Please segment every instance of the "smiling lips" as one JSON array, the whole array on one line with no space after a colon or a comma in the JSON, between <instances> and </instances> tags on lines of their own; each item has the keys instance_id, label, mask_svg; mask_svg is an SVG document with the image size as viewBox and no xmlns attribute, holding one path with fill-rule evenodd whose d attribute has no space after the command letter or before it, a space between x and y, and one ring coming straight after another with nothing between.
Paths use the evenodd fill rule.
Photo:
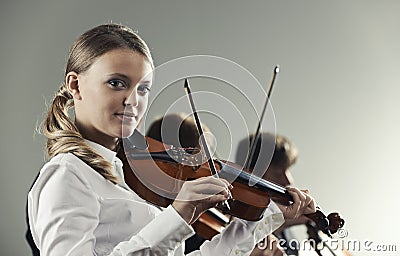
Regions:
<instances>
[{"instance_id":1,"label":"smiling lips","mask_svg":"<svg viewBox=\"0 0 400 256\"><path fill-rule=\"evenodd\" d=\"M116 113L115 115L121 119L125 122L131 122L136 121L137 116L133 113L129 112L126 112L122 113Z\"/></svg>"}]
</instances>

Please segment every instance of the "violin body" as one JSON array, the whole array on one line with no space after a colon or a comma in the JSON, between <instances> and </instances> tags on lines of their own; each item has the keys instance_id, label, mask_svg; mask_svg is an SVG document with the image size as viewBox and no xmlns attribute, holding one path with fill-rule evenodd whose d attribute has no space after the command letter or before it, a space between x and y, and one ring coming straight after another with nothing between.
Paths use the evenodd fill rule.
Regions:
<instances>
[{"instance_id":1,"label":"violin body","mask_svg":"<svg viewBox=\"0 0 400 256\"><path fill-rule=\"evenodd\" d=\"M148 144L148 152L145 152L141 149L127 145L125 145L123 150L119 150L118 157L122 160L125 179L126 183L141 197L149 202L162 207L166 207L172 203L179 192L184 182L202 177L210 176L210 171L207 163L201 163L201 160L191 158L189 154L184 151L162 143L151 138L146 137ZM231 191L233 199L227 201L231 210L225 209L225 213L245 220L256 221L261 219L265 210L268 206L270 202L270 198L266 192L239 182L232 180L235 177L229 177L229 173L224 175L224 171L220 177L225 178L232 183L233 187ZM233 163L218 161L216 167L220 171L226 166L233 167ZM179 163L184 161L186 164Z\"/></svg>"},{"instance_id":2,"label":"violin body","mask_svg":"<svg viewBox=\"0 0 400 256\"><path fill-rule=\"evenodd\" d=\"M200 215L200 216L192 225L193 228L198 235L205 239L210 240L216 235L222 232L223 228L227 225L229 224L230 220L228 217L215 208L211 208Z\"/></svg>"},{"instance_id":3,"label":"violin body","mask_svg":"<svg viewBox=\"0 0 400 256\"><path fill-rule=\"evenodd\" d=\"M129 187L145 200L158 206L167 207L173 202L185 181L212 175L209 166L197 153L199 149L184 149L164 144L156 140L144 136L135 132L134 137L139 137L146 142L140 143L146 147L137 147L135 143L128 139L123 141L123 145L118 152L118 157L122 160L125 180ZM232 199L228 200L229 209L225 207L221 209L224 214L251 221L260 220L269 204L271 198L282 204L290 205L293 199L286 189L277 184L252 176L250 170L243 171L242 166L226 161L214 159L219 177L226 179L234 186L231 190ZM319 210L306 216L315 222L319 229L329 236L337 231L344 223L337 213L330 214L328 218ZM207 239L220 232L227 223L219 222L207 211L194 226L199 230L210 227L203 237Z\"/></svg>"}]
</instances>

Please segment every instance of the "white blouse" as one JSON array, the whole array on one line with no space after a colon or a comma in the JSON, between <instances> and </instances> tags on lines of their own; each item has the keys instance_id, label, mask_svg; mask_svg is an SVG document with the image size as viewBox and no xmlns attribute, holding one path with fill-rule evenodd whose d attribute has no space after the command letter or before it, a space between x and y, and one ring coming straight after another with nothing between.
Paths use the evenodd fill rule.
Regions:
<instances>
[{"instance_id":1,"label":"white blouse","mask_svg":"<svg viewBox=\"0 0 400 256\"><path fill-rule=\"evenodd\" d=\"M57 155L44 165L37 180L28 195L28 209L29 223L34 240L42 256L99 255L117 255L121 256L136 255L184 255L183 245L185 240L194 234L192 227L187 224L171 206L161 209L146 202L133 192L124 181L121 160L116 157L116 153L94 142L86 142L106 159L114 164L114 174L122 180L118 185L108 181L77 157L70 153ZM278 207L272 202L266 211L262 220L254 222L237 219L227 226L220 235L215 236L211 241L206 241L198 251L194 251L188 255L249 255L257 242L280 226L284 221L283 216Z\"/></svg>"}]
</instances>

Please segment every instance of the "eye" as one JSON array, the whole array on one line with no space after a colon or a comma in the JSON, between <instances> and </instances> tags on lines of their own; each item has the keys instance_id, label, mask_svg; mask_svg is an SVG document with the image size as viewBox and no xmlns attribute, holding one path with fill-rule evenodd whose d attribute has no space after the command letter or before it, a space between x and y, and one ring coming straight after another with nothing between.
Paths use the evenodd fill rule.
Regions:
<instances>
[{"instance_id":1,"label":"eye","mask_svg":"<svg viewBox=\"0 0 400 256\"><path fill-rule=\"evenodd\" d=\"M107 82L112 88L120 89L124 88L127 88L126 83L122 80L116 79L112 79Z\"/></svg>"},{"instance_id":2,"label":"eye","mask_svg":"<svg viewBox=\"0 0 400 256\"><path fill-rule=\"evenodd\" d=\"M142 94L144 95L150 92L150 86L146 85L138 85L137 91Z\"/></svg>"}]
</instances>

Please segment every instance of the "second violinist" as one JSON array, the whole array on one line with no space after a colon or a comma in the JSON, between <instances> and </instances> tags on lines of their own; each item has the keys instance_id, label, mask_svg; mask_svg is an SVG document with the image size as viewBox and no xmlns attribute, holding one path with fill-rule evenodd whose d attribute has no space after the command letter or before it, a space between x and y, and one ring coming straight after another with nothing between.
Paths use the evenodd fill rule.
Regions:
<instances>
[{"instance_id":1,"label":"second violinist","mask_svg":"<svg viewBox=\"0 0 400 256\"><path fill-rule=\"evenodd\" d=\"M250 160L250 168L262 178L283 186L293 186L294 181L291 170L298 158L298 150L295 144L287 137L280 134L274 134L267 132L262 132L255 143L255 151L254 158ZM273 239L273 236L277 236L280 247L286 251L287 255L307 255L314 254L322 255L320 245L317 246L318 240L310 235L309 239L314 239L306 246L298 240L290 228L296 225L306 225L308 228L313 227L312 232L319 236L318 230L306 216L301 216L298 218L287 221L279 228L266 238L266 241ZM239 141L236 157L237 164L242 164L246 161L243 156L250 150L248 146L255 136L251 135ZM265 249L271 247L269 242L263 242L254 250L251 256L259 256L270 255L265 253ZM326 255L350 255L347 251L337 251ZM326 244L323 252L331 250ZM262 155L263 157L258 157Z\"/></svg>"},{"instance_id":2,"label":"second violinist","mask_svg":"<svg viewBox=\"0 0 400 256\"><path fill-rule=\"evenodd\" d=\"M256 145L254 158L250 162L250 168L255 170L262 178L283 186L293 186L293 178L290 169L295 163L298 157L298 151L293 142L286 137L278 134L266 133L261 133ZM277 230L274 233L280 240L286 242L280 244L285 250L288 255L298 255L298 251L297 244L288 244L291 242L296 242L293 235L289 229L284 229L294 225L304 224L309 220L304 216L299 216L301 217L286 222ZM251 142L254 136L252 135L240 141L237 151L236 162L242 165L245 161L244 156L249 149L247 145ZM262 250L257 250L250 256L263 255ZM257 157L261 155L269 156L264 158Z\"/></svg>"},{"instance_id":3,"label":"second violinist","mask_svg":"<svg viewBox=\"0 0 400 256\"><path fill-rule=\"evenodd\" d=\"M144 41L128 27L116 24L105 24L90 29L77 38L69 53L63 83L50 105L44 123L43 131L47 138L46 148L49 160L43 167L28 196L28 208L29 224L34 241L42 256L49 255L184 255L183 242L194 233L191 224L206 210L231 197L230 185L226 180L209 176L185 182L177 197L169 207L163 208L152 205L141 198L125 183L120 159L115 156L121 138L131 136L144 115L147 105L154 67L149 49ZM271 202L260 221L236 220L226 227L223 232L212 240L205 242L201 248L189 255L249 255L256 243L279 227L287 219L291 219L303 214L316 212L314 200L308 195L293 187L289 191L295 202L288 207ZM69 116L69 107L73 107L73 118Z\"/></svg>"}]
</instances>

